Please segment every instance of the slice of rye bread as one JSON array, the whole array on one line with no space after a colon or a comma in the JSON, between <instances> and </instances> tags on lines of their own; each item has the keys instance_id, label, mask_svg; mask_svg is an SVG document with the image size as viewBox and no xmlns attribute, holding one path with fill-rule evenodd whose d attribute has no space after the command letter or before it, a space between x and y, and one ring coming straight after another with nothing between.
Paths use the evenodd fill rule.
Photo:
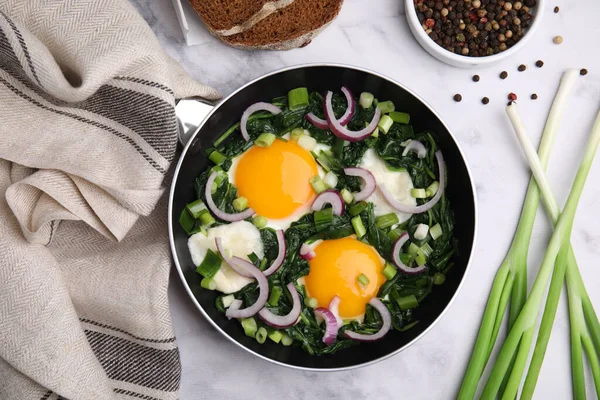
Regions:
<instances>
[{"instance_id":1,"label":"slice of rye bread","mask_svg":"<svg viewBox=\"0 0 600 400\"><path fill-rule=\"evenodd\" d=\"M279 9L260 21L250 28L234 35L225 36L217 35L217 37L229 45L240 49L255 49L286 50L305 46L329 24L338 14L344 0L295 0L289 6Z\"/></svg>"},{"instance_id":2,"label":"slice of rye bread","mask_svg":"<svg viewBox=\"0 0 600 400\"><path fill-rule=\"evenodd\" d=\"M189 2L202 19L211 33L219 35L233 35L247 29L262 19L281 8L290 4L295 0L189 0Z\"/></svg>"}]
</instances>

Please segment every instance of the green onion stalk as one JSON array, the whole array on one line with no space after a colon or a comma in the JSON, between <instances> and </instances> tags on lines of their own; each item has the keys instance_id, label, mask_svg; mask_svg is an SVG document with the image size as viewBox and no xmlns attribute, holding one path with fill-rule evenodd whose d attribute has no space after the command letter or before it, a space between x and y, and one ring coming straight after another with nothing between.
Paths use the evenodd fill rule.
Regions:
<instances>
[{"instance_id":1,"label":"green onion stalk","mask_svg":"<svg viewBox=\"0 0 600 400\"><path fill-rule=\"evenodd\" d=\"M521 399L531 399L535 388L549 339L556 312L564 278L566 273L570 317L572 361L573 390L575 399L585 398L585 379L583 371L583 359L582 354L584 349L589 360L598 397L600 398L600 364L598 360L600 351L600 324L580 274L570 242L565 238L559 251L551 282L535 348L523 388ZM541 165L527 137L526 133L515 106L509 106L507 112L516 133L526 153L536 180L541 190L546 210L553 225L557 226L560 216L560 210ZM591 147L598 145L600 134L600 112L593 127L590 142ZM590 169L594 154L587 156L592 151L589 147L586 156L582 162L583 167Z\"/></svg>"},{"instance_id":2,"label":"green onion stalk","mask_svg":"<svg viewBox=\"0 0 600 400\"><path fill-rule=\"evenodd\" d=\"M496 342L505 313L510 299L510 306L508 318L508 330L512 328L525 303L527 296L527 262L529 245L540 197L540 191L533 176L529 184L517 229L509 250L495 276L473 352L458 396L459 399L474 399L479 381L487 364ZM548 162L550 153L567 100L573 89L576 76L570 70L563 77L546 123L539 147L539 157L542 165L545 169ZM523 341L523 349L528 348L533 336L533 330L524 335ZM521 350L520 358L526 358L528 352Z\"/></svg>"}]
</instances>

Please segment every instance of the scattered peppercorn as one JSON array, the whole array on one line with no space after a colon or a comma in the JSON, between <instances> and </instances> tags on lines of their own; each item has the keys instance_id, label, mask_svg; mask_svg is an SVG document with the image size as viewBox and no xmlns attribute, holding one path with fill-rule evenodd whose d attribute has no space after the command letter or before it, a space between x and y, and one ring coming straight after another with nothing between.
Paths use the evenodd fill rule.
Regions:
<instances>
[{"instance_id":1,"label":"scattered peppercorn","mask_svg":"<svg viewBox=\"0 0 600 400\"><path fill-rule=\"evenodd\" d=\"M508 77L508 73L506 71L502 71L499 76L500 76L501 79L506 79Z\"/></svg>"},{"instance_id":2,"label":"scattered peppercorn","mask_svg":"<svg viewBox=\"0 0 600 400\"><path fill-rule=\"evenodd\" d=\"M553 42L556 44L560 44L564 41L563 40L562 36L558 35L560 36L556 36L553 38Z\"/></svg>"},{"instance_id":3,"label":"scattered peppercorn","mask_svg":"<svg viewBox=\"0 0 600 400\"><path fill-rule=\"evenodd\" d=\"M539 68L543 67L544 63L542 60L537 60L539 61L536 61L535 65Z\"/></svg>"},{"instance_id":4,"label":"scattered peppercorn","mask_svg":"<svg viewBox=\"0 0 600 400\"><path fill-rule=\"evenodd\" d=\"M519 65L518 70L518 71L522 72L526 70L527 66L526 68L526 65L523 64Z\"/></svg>"},{"instance_id":5,"label":"scattered peppercorn","mask_svg":"<svg viewBox=\"0 0 600 400\"><path fill-rule=\"evenodd\" d=\"M487 105L489 102L490 101L488 97L483 97L481 101L484 105Z\"/></svg>"},{"instance_id":6,"label":"scattered peppercorn","mask_svg":"<svg viewBox=\"0 0 600 400\"><path fill-rule=\"evenodd\" d=\"M458 102L462 101L462 96L459 94L455 94L453 98L454 100L454 101Z\"/></svg>"},{"instance_id":7,"label":"scattered peppercorn","mask_svg":"<svg viewBox=\"0 0 600 400\"><path fill-rule=\"evenodd\" d=\"M588 70L584 68L580 70L580 75L585 76L583 75L587 75L588 71Z\"/></svg>"},{"instance_id":8,"label":"scattered peppercorn","mask_svg":"<svg viewBox=\"0 0 600 400\"><path fill-rule=\"evenodd\" d=\"M478 75L473 75L472 80L475 82L479 82L480 80L480 76Z\"/></svg>"},{"instance_id":9,"label":"scattered peppercorn","mask_svg":"<svg viewBox=\"0 0 600 400\"><path fill-rule=\"evenodd\" d=\"M558 13L560 9L559 8L558 6L555 6L554 11L554 13Z\"/></svg>"},{"instance_id":10,"label":"scattered peppercorn","mask_svg":"<svg viewBox=\"0 0 600 400\"><path fill-rule=\"evenodd\" d=\"M516 101L517 99L517 95L515 93L511 93L508 95L508 99L511 101Z\"/></svg>"},{"instance_id":11,"label":"scattered peppercorn","mask_svg":"<svg viewBox=\"0 0 600 400\"><path fill-rule=\"evenodd\" d=\"M534 94L531 95L531 99L534 100L536 100L538 97L538 95L534 93Z\"/></svg>"}]
</instances>

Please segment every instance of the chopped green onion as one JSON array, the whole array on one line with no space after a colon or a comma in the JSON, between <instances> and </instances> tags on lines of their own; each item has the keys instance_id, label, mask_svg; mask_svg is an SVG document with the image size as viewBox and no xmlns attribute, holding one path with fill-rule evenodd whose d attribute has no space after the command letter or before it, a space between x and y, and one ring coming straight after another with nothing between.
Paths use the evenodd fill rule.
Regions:
<instances>
[{"instance_id":1,"label":"chopped green onion","mask_svg":"<svg viewBox=\"0 0 600 400\"><path fill-rule=\"evenodd\" d=\"M431 227L431 228L429 232L431 236L434 240L437 240L443 233L441 225L439 223Z\"/></svg>"},{"instance_id":2,"label":"chopped green onion","mask_svg":"<svg viewBox=\"0 0 600 400\"><path fill-rule=\"evenodd\" d=\"M429 279L427 278L421 278L416 281L416 285L419 287L423 287L428 285L429 283Z\"/></svg>"},{"instance_id":3,"label":"chopped green onion","mask_svg":"<svg viewBox=\"0 0 600 400\"><path fill-rule=\"evenodd\" d=\"M236 211L242 211L248 208L248 199L244 197L237 197L233 202L233 206Z\"/></svg>"},{"instance_id":4,"label":"chopped green onion","mask_svg":"<svg viewBox=\"0 0 600 400\"><path fill-rule=\"evenodd\" d=\"M419 251L420 251L420 247L416 245L417 244L411 242L409 245L408 250L408 254L412 256L416 256Z\"/></svg>"},{"instance_id":5,"label":"chopped green onion","mask_svg":"<svg viewBox=\"0 0 600 400\"><path fill-rule=\"evenodd\" d=\"M365 275L361 273L357 278L357 281L360 286L364 288L367 287L370 282L369 278Z\"/></svg>"},{"instance_id":6,"label":"chopped green onion","mask_svg":"<svg viewBox=\"0 0 600 400\"><path fill-rule=\"evenodd\" d=\"M409 124L410 119L410 115L408 113L393 111L389 113L389 115L392 119L395 122L403 124Z\"/></svg>"},{"instance_id":7,"label":"chopped green onion","mask_svg":"<svg viewBox=\"0 0 600 400\"><path fill-rule=\"evenodd\" d=\"M415 296L414 295L411 295L407 296L398 298L397 302L401 309L404 310L416 308L419 304Z\"/></svg>"},{"instance_id":8,"label":"chopped green onion","mask_svg":"<svg viewBox=\"0 0 600 400\"><path fill-rule=\"evenodd\" d=\"M379 127L376 127L374 131L372 132L371 136L375 138L378 138L379 136Z\"/></svg>"},{"instance_id":9,"label":"chopped green onion","mask_svg":"<svg viewBox=\"0 0 600 400\"><path fill-rule=\"evenodd\" d=\"M256 228L257 227L259 229L265 228L267 226L267 222L268 222L266 218L262 216L258 216L254 217L252 222Z\"/></svg>"},{"instance_id":10,"label":"chopped green onion","mask_svg":"<svg viewBox=\"0 0 600 400\"><path fill-rule=\"evenodd\" d=\"M272 341L279 344L284 335L281 331L277 330L272 330L272 331L268 333L268 336Z\"/></svg>"},{"instance_id":11,"label":"chopped green onion","mask_svg":"<svg viewBox=\"0 0 600 400\"><path fill-rule=\"evenodd\" d=\"M318 300L315 298L310 297L306 297L304 300L304 303L306 307L313 308L313 309L317 307L318 305Z\"/></svg>"},{"instance_id":12,"label":"chopped green onion","mask_svg":"<svg viewBox=\"0 0 600 400\"><path fill-rule=\"evenodd\" d=\"M299 87L301 88L296 88L288 92L288 105L289 109L293 111L298 110L305 107L309 105L309 96L308 91L306 87Z\"/></svg>"},{"instance_id":13,"label":"chopped green onion","mask_svg":"<svg viewBox=\"0 0 600 400\"><path fill-rule=\"evenodd\" d=\"M357 203L349 208L348 213L349 211L350 215L355 216L361 213L366 210L367 206L367 203L364 201L360 201L362 202Z\"/></svg>"},{"instance_id":14,"label":"chopped green onion","mask_svg":"<svg viewBox=\"0 0 600 400\"><path fill-rule=\"evenodd\" d=\"M199 266L197 267L196 272L206 278L213 278L220 269L222 260L221 260L220 256L211 250L207 248L207 252L205 257Z\"/></svg>"},{"instance_id":15,"label":"chopped green onion","mask_svg":"<svg viewBox=\"0 0 600 400\"><path fill-rule=\"evenodd\" d=\"M427 243L425 243L425 244L421 246L421 250L426 257L429 257L433 251L432 247Z\"/></svg>"},{"instance_id":16,"label":"chopped green onion","mask_svg":"<svg viewBox=\"0 0 600 400\"><path fill-rule=\"evenodd\" d=\"M263 327L261 327L257 330L255 338L256 340L259 344L263 344L266 340L268 334L267 330Z\"/></svg>"},{"instance_id":17,"label":"chopped green onion","mask_svg":"<svg viewBox=\"0 0 600 400\"><path fill-rule=\"evenodd\" d=\"M399 227L392 230L387 234L390 239L390 240L395 241L401 236L401 234L405 232L402 228Z\"/></svg>"},{"instance_id":18,"label":"chopped green onion","mask_svg":"<svg viewBox=\"0 0 600 400\"><path fill-rule=\"evenodd\" d=\"M410 192L412 197L418 199L422 199L427 198L427 194L426 189L420 188L412 188Z\"/></svg>"},{"instance_id":19,"label":"chopped green onion","mask_svg":"<svg viewBox=\"0 0 600 400\"><path fill-rule=\"evenodd\" d=\"M216 176L214 182L217 186L221 185L222 182L227 178L227 174L225 172L221 171L219 171Z\"/></svg>"},{"instance_id":20,"label":"chopped green onion","mask_svg":"<svg viewBox=\"0 0 600 400\"><path fill-rule=\"evenodd\" d=\"M296 142L300 139L299 138L305 135L305 133L304 129L300 128L296 128L292 130L290 136L290 141L295 142Z\"/></svg>"},{"instance_id":21,"label":"chopped green onion","mask_svg":"<svg viewBox=\"0 0 600 400\"><path fill-rule=\"evenodd\" d=\"M330 207L322 210L317 211L313 213L315 226L317 231L321 231L331 224L333 221L333 209Z\"/></svg>"},{"instance_id":22,"label":"chopped green onion","mask_svg":"<svg viewBox=\"0 0 600 400\"><path fill-rule=\"evenodd\" d=\"M397 274L397 270L396 267L389 263L386 263L382 273L386 278L386 279L390 280Z\"/></svg>"},{"instance_id":23,"label":"chopped green onion","mask_svg":"<svg viewBox=\"0 0 600 400\"><path fill-rule=\"evenodd\" d=\"M393 124L393 120L388 116L387 115L383 115L380 119L378 123L378 128L386 135Z\"/></svg>"},{"instance_id":24,"label":"chopped green onion","mask_svg":"<svg viewBox=\"0 0 600 400\"><path fill-rule=\"evenodd\" d=\"M424 253L419 249L419 250L415 256L415 261L419 267L426 264L427 259Z\"/></svg>"},{"instance_id":25,"label":"chopped green onion","mask_svg":"<svg viewBox=\"0 0 600 400\"><path fill-rule=\"evenodd\" d=\"M273 307L277 306L279 300L283 291L281 287L279 286L273 286L270 293L267 303L271 306Z\"/></svg>"},{"instance_id":26,"label":"chopped green onion","mask_svg":"<svg viewBox=\"0 0 600 400\"><path fill-rule=\"evenodd\" d=\"M281 339L281 344L284 346L290 346L293 342L293 338L292 338L288 335L285 333L284 333L282 338Z\"/></svg>"},{"instance_id":27,"label":"chopped green onion","mask_svg":"<svg viewBox=\"0 0 600 400\"><path fill-rule=\"evenodd\" d=\"M427 236L427 234L429 230L429 226L425 224L418 224L416 229L414 233L414 237L419 240L424 240Z\"/></svg>"},{"instance_id":28,"label":"chopped green onion","mask_svg":"<svg viewBox=\"0 0 600 400\"><path fill-rule=\"evenodd\" d=\"M264 271L267 265L268 260L267 259L266 257L262 259L260 263L259 268L262 271Z\"/></svg>"},{"instance_id":29,"label":"chopped green onion","mask_svg":"<svg viewBox=\"0 0 600 400\"><path fill-rule=\"evenodd\" d=\"M354 197L352 193L350 191L345 188L343 188L340 192L341 195L343 199L346 204L350 204L353 201Z\"/></svg>"},{"instance_id":30,"label":"chopped green onion","mask_svg":"<svg viewBox=\"0 0 600 400\"><path fill-rule=\"evenodd\" d=\"M260 147L267 148L271 146L276 139L276 137L273 133L269 133L265 132L263 134L262 132L254 142L254 144Z\"/></svg>"},{"instance_id":31,"label":"chopped green onion","mask_svg":"<svg viewBox=\"0 0 600 400\"><path fill-rule=\"evenodd\" d=\"M224 307L227 308L230 306L235 299L235 296L232 294L231 294L221 297L221 301L222 301Z\"/></svg>"},{"instance_id":32,"label":"chopped green onion","mask_svg":"<svg viewBox=\"0 0 600 400\"><path fill-rule=\"evenodd\" d=\"M358 238L360 238L365 235L366 231L366 230L360 217L361 216L357 216L352 218L351 222L355 232Z\"/></svg>"},{"instance_id":33,"label":"chopped green onion","mask_svg":"<svg viewBox=\"0 0 600 400\"><path fill-rule=\"evenodd\" d=\"M427 197L431 197L435 195L437 192L439 188L439 182L437 181L435 181L427 187L426 191Z\"/></svg>"},{"instance_id":34,"label":"chopped green onion","mask_svg":"<svg viewBox=\"0 0 600 400\"><path fill-rule=\"evenodd\" d=\"M187 204L186 208L191 216L196 219L200 217L201 212L207 209L206 205L204 203L201 199L199 199L191 203Z\"/></svg>"},{"instance_id":35,"label":"chopped green onion","mask_svg":"<svg viewBox=\"0 0 600 400\"><path fill-rule=\"evenodd\" d=\"M214 172L220 173L225 171L223 169L220 165L216 165L214 166L210 169L211 173Z\"/></svg>"},{"instance_id":36,"label":"chopped green onion","mask_svg":"<svg viewBox=\"0 0 600 400\"><path fill-rule=\"evenodd\" d=\"M298 139L297 144L304 149L308 151L312 151L313 150L317 147L317 143L316 139L310 136L307 135L303 135L299 138Z\"/></svg>"},{"instance_id":37,"label":"chopped green onion","mask_svg":"<svg viewBox=\"0 0 600 400\"><path fill-rule=\"evenodd\" d=\"M208 290L215 290L217 286L217 284L215 280L211 278L203 278L201 281L201 287Z\"/></svg>"},{"instance_id":38,"label":"chopped green onion","mask_svg":"<svg viewBox=\"0 0 600 400\"><path fill-rule=\"evenodd\" d=\"M366 92L362 92L360 95L359 99L359 103L360 105L363 109L367 109L371 107L373 103L374 99L374 95L372 93Z\"/></svg>"},{"instance_id":39,"label":"chopped green onion","mask_svg":"<svg viewBox=\"0 0 600 400\"><path fill-rule=\"evenodd\" d=\"M435 273L433 279L433 284L436 285L440 285L444 283L446 278L444 274L439 273Z\"/></svg>"},{"instance_id":40,"label":"chopped green onion","mask_svg":"<svg viewBox=\"0 0 600 400\"><path fill-rule=\"evenodd\" d=\"M323 179L323 182L330 188L335 188L337 185L338 181L338 177L331 171L326 173Z\"/></svg>"},{"instance_id":41,"label":"chopped green onion","mask_svg":"<svg viewBox=\"0 0 600 400\"><path fill-rule=\"evenodd\" d=\"M331 166L330 166L328 157L326 153L322 152L318 155L315 154L317 153L311 152L316 160L322 167L327 173L331 170Z\"/></svg>"},{"instance_id":42,"label":"chopped green onion","mask_svg":"<svg viewBox=\"0 0 600 400\"><path fill-rule=\"evenodd\" d=\"M216 150L215 150L210 153L209 158L211 161L217 165L219 165L223 163L227 158L227 157Z\"/></svg>"},{"instance_id":43,"label":"chopped green onion","mask_svg":"<svg viewBox=\"0 0 600 400\"><path fill-rule=\"evenodd\" d=\"M200 216L199 220L203 227L209 227L211 226L216 222L213 216L207 211L209 210L205 210Z\"/></svg>"},{"instance_id":44,"label":"chopped green onion","mask_svg":"<svg viewBox=\"0 0 600 400\"><path fill-rule=\"evenodd\" d=\"M241 324L243 328L246 335L250 337L255 337L258 328L257 325L256 320L252 317L247 318L241 319Z\"/></svg>"},{"instance_id":45,"label":"chopped green onion","mask_svg":"<svg viewBox=\"0 0 600 400\"><path fill-rule=\"evenodd\" d=\"M380 229L385 229L399 223L399 219L396 213L390 213L377 217L376 220L376 227Z\"/></svg>"},{"instance_id":46,"label":"chopped green onion","mask_svg":"<svg viewBox=\"0 0 600 400\"><path fill-rule=\"evenodd\" d=\"M180 215L179 222L181 226L188 235L191 235L193 230L194 230L195 224L196 222L194 218L190 213L187 208L184 208L181 214Z\"/></svg>"},{"instance_id":47,"label":"chopped green onion","mask_svg":"<svg viewBox=\"0 0 600 400\"><path fill-rule=\"evenodd\" d=\"M319 175L315 175L315 176L311 178L309 182L317 194L318 194L326 190L327 188L326 184L324 183Z\"/></svg>"},{"instance_id":48,"label":"chopped green onion","mask_svg":"<svg viewBox=\"0 0 600 400\"><path fill-rule=\"evenodd\" d=\"M377 107L378 108L380 109L382 113L386 114L394 111L395 110L395 106L393 102L391 101L386 101L382 102L378 102Z\"/></svg>"}]
</instances>

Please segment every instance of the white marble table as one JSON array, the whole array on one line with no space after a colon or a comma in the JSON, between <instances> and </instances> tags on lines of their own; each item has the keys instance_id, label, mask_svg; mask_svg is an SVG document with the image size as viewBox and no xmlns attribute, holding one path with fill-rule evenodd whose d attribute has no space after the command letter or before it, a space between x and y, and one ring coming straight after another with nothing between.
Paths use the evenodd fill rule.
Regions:
<instances>
[{"instance_id":1,"label":"white marble table","mask_svg":"<svg viewBox=\"0 0 600 400\"><path fill-rule=\"evenodd\" d=\"M562 126L549 167L551 182L561 203L566 197L595 114L600 105L600 54L597 49L600 32L600 5L597 0L554 0L548 4L544 24L522 52L499 65L475 71L461 70L442 64L423 51L409 33L400 0L347 0L337 20L307 48L285 52L245 52L226 47L207 33L203 43L190 48L185 44L170 0L132 0L151 26L166 50L197 79L213 86L226 95L248 81L265 73L285 66L310 62L340 62L370 68L406 84L426 99L446 120L464 149L476 183L479 206L479 230L472 267L461 293L445 316L425 337L400 354L375 365L347 372L331 373L309 373L278 367L246 353L224 339L203 318L188 299L177 276L173 274L170 289L171 308L183 365L181 398L248 399L252 398L289 399L451 399L456 395L474 340L492 280L512 238L528 180L528 174L519 148L504 113L507 94L512 91L519 95L519 108L533 138L537 142L562 71L569 67L586 67L591 73L581 79ZM600 309L600 210L600 160L596 160L583 195L575 223L572 240L592 300ZM559 310L536 392L537 399L566 399L571 398L568 317L564 303ZM549 226L543 213L539 213L530 254L530 275L533 280L549 235ZM558 33L564 37L563 45L554 45L551 38ZM462 103L455 103L451 97L458 92L464 97ZM502 70L509 71L509 78L503 81L497 77ZM472 72L482 76L479 84L471 81ZM526 72L517 72L517 66L522 63L529 65ZM539 58L546 63L540 70L533 65ZM492 100L484 107L479 100L485 95ZM528 98L534 91L540 97L535 102ZM556 4L562 9L558 15L551 11Z\"/></svg>"}]
</instances>

